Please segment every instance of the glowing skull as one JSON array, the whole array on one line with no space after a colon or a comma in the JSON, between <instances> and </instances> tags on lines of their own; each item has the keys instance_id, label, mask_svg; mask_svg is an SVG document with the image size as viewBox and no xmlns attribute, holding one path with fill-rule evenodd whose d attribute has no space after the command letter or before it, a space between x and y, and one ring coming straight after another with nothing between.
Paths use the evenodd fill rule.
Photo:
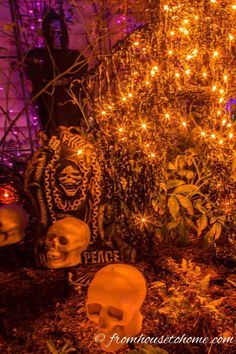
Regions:
<instances>
[{"instance_id":1,"label":"glowing skull","mask_svg":"<svg viewBox=\"0 0 236 354\"><path fill-rule=\"evenodd\" d=\"M11 244L15 244L23 239L25 235L25 230L27 226L28 222L28 216L24 209L18 205L12 204L10 205L4 205L0 207L0 247L6 246Z\"/></svg>"},{"instance_id":2,"label":"glowing skull","mask_svg":"<svg viewBox=\"0 0 236 354\"><path fill-rule=\"evenodd\" d=\"M99 333L105 334L105 338L101 345L103 351L114 352L120 349L124 344L113 341L111 342L112 335L116 333L121 339L124 337L134 336L141 330L143 317L140 312L140 308L144 300L146 293L146 283L142 274L134 267L124 264L113 264L105 267L98 271L89 286L88 291L86 304L87 316L91 321L95 322L99 329Z\"/></svg>"},{"instance_id":3,"label":"glowing skull","mask_svg":"<svg viewBox=\"0 0 236 354\"><path fill-rule=\"evenodd\" d=\"M67 217L57 221L50 227L46 236L47 258L46 267L56 269L58 268L71 267L81 263L81 254L87 247L89 243L90 239L90 230L87 224L81 220L77 218L73 217Z\"/></svg>"}]
</instances>

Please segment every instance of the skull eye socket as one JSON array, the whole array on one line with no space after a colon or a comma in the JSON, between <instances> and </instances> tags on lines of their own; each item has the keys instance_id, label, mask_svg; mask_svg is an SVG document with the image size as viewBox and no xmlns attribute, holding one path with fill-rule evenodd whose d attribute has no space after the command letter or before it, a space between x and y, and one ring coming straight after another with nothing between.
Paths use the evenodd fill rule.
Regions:
<instances>
[{"instance_id":1,"label":"skull eye socket","mask_svg":"<svg viewBox=\"0 0 236 354\"><path fill-rule=\"evenodd\" d=\"M121 321L123 318L123 311L118 308L111 306L109 306L108 309L108 315L118 321Z\"/></svg>"},{"instance_id":2,"label":"skull eye socket","mask_svg":"<svg viewBox=\"0 0 236 354\"><path fill-rule=\"evenodd\" d=\"M59 243L62 245L67 245L68 243L68 239L64 236L60 236L59 239Z\"/></svg>"},{"instance_id":3,"label":"skull eye socket","mask_svg":"<svg viewBox=\"0 0 236 354\"><path fill-rule=\"evenodd\" d=\"M94 304L89 304L87 305L88 313L91 315L95 316L99 316L99 315L101 311L102 307L100 304L92 303Z\"/></svg>"}]
</instances>

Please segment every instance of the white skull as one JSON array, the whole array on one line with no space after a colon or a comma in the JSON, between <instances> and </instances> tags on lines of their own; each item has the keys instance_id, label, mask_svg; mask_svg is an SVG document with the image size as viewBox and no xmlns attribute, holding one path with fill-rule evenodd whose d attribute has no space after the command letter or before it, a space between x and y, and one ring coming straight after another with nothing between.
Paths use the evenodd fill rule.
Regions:
<instances>
[{"instance_id":1,"label":"white skull","mask_svg":"<svg viewBox=\"0 0 236 354\"><path fill-rule=\"evenodd\" d=\"M57 221L50 227L46 236L47 258L46 267L56 269L58 268L71 267L81 263L81 254L87 247L89 243L90 239L90 231L89 227L86 223L79 219L74 217L67 217Z\"/></svg>"},{"instance_id":2,"label":"white skull","mask_svg":"<svg viewBox=\"0 0 236 354\"><path fill-rule=\"evenodd\" d=\"M20 241L24 238L25 234L25 230L27 226L28 222L28 216L24 209L20 205L11 204L9 205L4 205L0 207L0 248L7 245L14 244Z\"/></svg>"},{"instance_id":3,"label":"white skull","mask_svg":"<svg viewBox=\"0 0 236 354\"><path fill-rule=\"evenodd\" d=\"M111 264L98 271L89 286L88 291L86 305L87 317L97 325L100 333L104 334L105 338L101 345L102 350L110 352L114 352L118 350L124 345L111 340L112 335L116 333L120 338L134 336L141 330L143 317L140 312L141 306L145 298L146 292L146 283L143 276L135 267L124 264Z\"/></svg>"}]
</instances>

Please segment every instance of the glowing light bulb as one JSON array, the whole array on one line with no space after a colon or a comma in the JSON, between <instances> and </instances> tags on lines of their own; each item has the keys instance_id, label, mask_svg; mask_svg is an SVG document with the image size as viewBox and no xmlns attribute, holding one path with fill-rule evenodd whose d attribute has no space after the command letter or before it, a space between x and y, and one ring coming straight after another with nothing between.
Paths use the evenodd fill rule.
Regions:
<instances>
[{"instance_id":1,"label":"glowing light bulb","mask_svg":"<svg viewBox=\"0 0 236 354\"><path fill-rule=\"evenodd\" d=\"M223 91L225 90L221 89L218 91L222 94L225 92Z\"/></svg>"},{"instance_id":2,"label":"glowing light bulb","mask_svg":"<svg viewBox=\"0 0 236 354\"><path fill-rule=\"evenodd\" d=\"M126 97L122 97L122 101L126 101L128 99Z\"/></svg>"},{"instance_id":3,"label":"glowing light bulb","mask_svg":"<svg viewBox=\"0 0 236 354\"><path fill-rule=\"evenodd\" d=\"M205 77L207 77L207 73L205 72L204 71L202 75Z\"/></svg>"},{"instance_id":4,"label":"glowing light bulb","mask_svg":"<svg viewBox=\"0 0 236 354\"><path fill-rule=\"evenodd\" d=\"M231 34L229 34L229 39L230 41L234 40L234 36Z\"/></svg>"},{"instance_id":5,"label":"glowing light bulb","mask_svg":"<svg viewBox=\"0 0 236 354\"><path fill-rule=\"evenodd\" d=\"M215 57L219 56L219 52L218 51L214 51L213 56L214 57Z\"/></svg>"},{"instance_id":6,"label":"glowing light bulb","mask_svg":"<svg viewBox=\"0 0 236 354\"><path fill-rule=\"evenodd\" d=\"M190 74L190 69L189 69L188 70L187 69L185 73L187 74L185 75L188 75Z\"/></svg>"},{"instance_id":7,"label":"glowing light bulb","mask_svg":"<svg viewBox=\"0 0 236 354\"><path fill-rule=\"evenodd\" d=\"M119 128L118 130L119 132L123 132L125 130L123 128Z\"/></svg>"},{"instance_id":8,"label":"glowing light bulb","mask_svg":"<svg viewBox=\"0 0 236 354\"><path fill-rule=\"evenodd\" d=\"M230 123L228 123L227 126L229 128L233 125Z\"/></svg>"},{"instance_id":9,"label":"glowing light bulb","mask_svg":"<svg viewBox=\"0 0 236 354\"><path fill-rule=\"evenodd\" d=\"M191 55L187 55L186 59L189 60L193 58L193 56Z\"/></svg>"},{"instance_id":10,"label":"glowing light bulb","mask_svg":"<svg viewBox=\"0 0 236 354\"><path fill-rule=\"evenodd\" d=\"M147 219L143 218L140 220L144 223L147 221L145 220Z\"/></svg>"},{"instance_id":11,"label":"glowing light bulb","mask_svg":"<svg viewBox=\"0 0 236 354\"><path fill-rule=\"evenodd\" d=\"M154 158L156 156L155 153L151 153L151 157Z\"/></svg>"},{"instance_id":12,"label":"glowing light bulb","mask_svg":"<svg viewBox=\"0 0 236 354\"><path fill-rule=\"evenodd\" d=\"M234 133L230 133L229 135L229 139L232 139L234 135L232 134Z\"/></svg>"},{"instance_id":13,"label":"glowing light bulb","mask_svg":"<svg viewBox=\"0 0 236 354\"><path fill-rule=\"evenodd\" d=\"M219 103L222 103L224 100L225 99L221 97L219 100Z\"/></svg>"},{"instance_id":14,"label":"glowing light bulb","mask_svg":"<svg viewBox=\"0 0 236 354\"><path fill-rule=\"evenodd\" d=\"M212 91L216 91L217 87L215 84L212 88Z\"/></svg>"},{"instance_id":15,"label":"glowing light bulb","mask_svg":"<svg viewBox=\"0 0 236 354\"><path fill-rule=\"evenodd\" d=\"M202 130L201 134L204 138L206 135L207 134L203 131Z\"/></svg>"},{"instance_id":16,"label":"glowing light bulb","mask_svg":"<svg viewBox=\"0 0 236 354\"><path fill-rule=\"evenodd\" d=\"M234 10L236 10L236 5L234 3L232 6L233 11Z\"/></svg>"},{"instance_id":17,"label":"glowing light bulb","mask_svg":"<svg viewBox=\"0 0 236 354\"><path fill-rule=\"evenodd\" d=\"M168 5L164 5L164 10L167 11L169 10L169 6Z\"/></svg>"},{"instance_id":18,"label":"glowing light bulb","mask_svg":"<svg viewBox=\"0 0 236 354\"><path fill-rule=\"evenodd\" d=\"M102 115L106 115L106 112L104 111L101 112Z\"/></svg>"},{"instance_id":19,"label":"glowing light bulb","mask_svg":"<svg viewBox=\"0 0 236 354\"><path fill-rule=\"evenodd\" d=\"M223 144L223 140L221 140L223 139L219 140L219 144L222 145Z\"/></svg>"},{"instance_id":20,"label":"glowing light bulb","mask_svg":"<svg viewBox=\"0 0 236 354\"><path fill-rule=\"evenodd\" d=\"M189 21L190 20L186 19L184 21L185 24L189 23Z\"/></svg>"},{"instance_id":21,"label":"glowing light bulb","mask_svg":"<svg viewBox=\"0 0 236 354\"><path fill-rule=\"evenodd\" d=\"M171 36L174 36L175 34L174 30L173 32L172 30L170 33Z\"/></svg>"},{"instance_id":22,"label":"glowing light bulb","mask_svg":"<svg viewBox=\"0 0 236 354\"><path fill-rule=\"evenodd\" d=\"M226 75L224 75L224 78L223 78L225 82L228 80L228 76Z\"/></svg>"},{"instance_id":23,"label":"glowing light bulb","mask_svg":"<svg viewBox=\"0 0 236 354\"><path fill-rule=\"evenodd\" d=\"M5 198L7 198L11 195L9 193L5 192L4 195Z\"/></svg>"},{"instance_id":24,"label":"glowing light bulb","mask_svg":"<svg viewBox=\"0 0 236 354\"><path fill-rule=\"evenodd\" d=\"M216 137L216 135L215 134L211 134L211 138L215 139Z\"/></svg>"},{"instance_id":25,"label":"glowing light bulb","mask_svg":"<svg viewBox=\"0 0 236 354\"><path fill-rule=\"evenodd\" d=\"M181 75L177 72L176 74L175 72L175 76L178 77Z\"/></svg>"},{"instance_id":26,"label":"glowing light bulb","mask_svg":"<svg viewBox=\"0 0 236 354\"><path fill-rule=\"evenodd\" d=\"M173 53L172 49L171 51L170 49L168 52L169 55L172 55Z\"/></svg>"},{"instance_id":27,"label":"glowing light bulb","mask_svg":"<svg viewBox=\"0 0 236 354\"><path fill-rule=\"evenodd\" d=\"M165 116L168 120L170 117L170 116L167 112L167 114L165 114Z\"/></svg>"},{"instance_id":28,"label":"glowing light bulb","mask_svg":"<svg viewBox=\"0 0 236 354\"><path fill-rule=\"evenodd\" d=\"M139 44L139 42L137 41L133 43L135 44L133 45L138 46Z\"/></svg>"},{"instance_id":29,"label":"glowing light bulb","mask_svg":"<svg viewBox=\"0 0 236 354\"><path fill-rule=\"evenodd\" d=\"M81 149L77 151L77 154L80 155L83 153L83 150Z\"/></svg>"},{"instance_id":30,"label":"glowing light bulb","mask_svg":"<svg viewBox=\"0 0 236 354\"><path fill-rule=\"evenodd\" d=\"M187 124L184 120L184 122L182 122L182 124L185 128L187 125Z\"/></svg>"},{"instance_id":31,"label":"glowing light bulb","mask_svg":"<svg viewBox=\"0 0 236 354\"><path fill-rule=\"evenodd\" d=\"M217 115L221 115L221 111L219 111L221 110L217 111Z\"/></svg>"},{"instance_id":32,"label":"glowing light bulb","mask_svg":"<svg viewBox=\"0 0 236 354\"><path fill-rule=\"evenodd\" d=\"M144 129L148 128L147 127L147 126L144 122L142 125L143 130Z\"/></svg>"},{"instance_id":33,"label":"glowing light bulb","mask_svg":"<svg viewBox=\"0 0 236 354\"><path fill-rule=\"evenodd\" d=\"M130 93L129 92L128 97L132 97L133 95L134 94Z\"/></svg>"},{"instance_id":34,"label":"glowing light bulb","mask_svg":"<svg viewBox=\"0 0 236 354\"><path fill-rule=\"evenodd\" d=\"M225 126L226 122L227 122L226 119L223 119L222 122L222 126Z\"/></svg>"},{"instance_id":35,"label":"glowing light bulb","mask_svg":"<svg viewBox=\"0 0 236 354\"><path fill-rule=\"evenodd\" d=\"M146 81L146 85L149 85L151 83L148 81Z\"/></svg>"},{"instance_id":36,"label":"glowing light bulb","mask_svg":"<svg viewBox=\"0 0 236 354\"><path fill-rule=\"evenodd\" d=\"M194 55L197 55L198 51L198 49L194 49L193 52Z\"/></svg>"}]
</instances>

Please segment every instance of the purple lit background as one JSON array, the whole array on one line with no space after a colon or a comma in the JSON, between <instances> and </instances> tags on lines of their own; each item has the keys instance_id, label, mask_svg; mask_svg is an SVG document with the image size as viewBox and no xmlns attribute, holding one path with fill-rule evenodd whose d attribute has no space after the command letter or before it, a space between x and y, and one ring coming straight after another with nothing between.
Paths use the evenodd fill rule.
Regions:
<instances>
[{"instance_id":1,"label":"purple lit background","mask_svg":"<svg viewBox=\"0 0 236 354\"><path fill-rule=\"evenodd\" d=\"M73 6L70 1L12 1L3 0L0 5L0 19L5 32L0 34L0 48L4 48L4 58L1 58L0 84L0 100L2 109L0 113L0 139L4 138L1 145L1 162L11 168L16 160L27 158L38 146L38 140L36 134L39 129L39 125L37 115L33 107L28 108L19 115L29 98L29 92L22 64L23 60L17 60L19 56L23 59L26 52L33 47L42 47L44 44L41 32L41 23L46 6L52 6L59 14L63 11L68 26L70 39L70 48L79 50L90 59L90 69L106 55L109 55L113 46L136 28L144 24L140 20L143 16L143 12L137 13L137 1L127 0L128 7L124 5L124 1L110 1L110 7L101 8L101 1L86 0L82 1L77 1L78 7ZM16 32L14 32L13 20L11 15L13 11L16 21ZM9 132L8 129L12 121L16 121L13 127ZM96 56L91 57L91 52L95 52Z\"/></svg>"}]
</instances>

